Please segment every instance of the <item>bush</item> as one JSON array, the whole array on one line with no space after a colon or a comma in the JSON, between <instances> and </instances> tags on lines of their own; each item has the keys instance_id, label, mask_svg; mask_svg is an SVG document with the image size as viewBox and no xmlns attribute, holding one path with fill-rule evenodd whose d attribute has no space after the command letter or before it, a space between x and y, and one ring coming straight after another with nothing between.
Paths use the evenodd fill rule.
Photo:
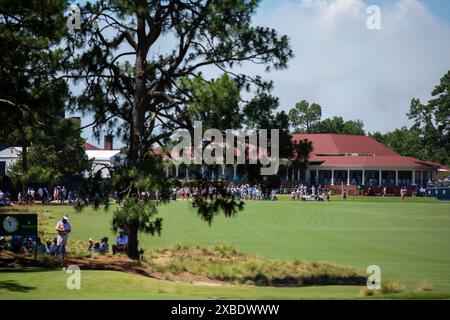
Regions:
<instances>
[{"instance_id":1,"label":"bush","mask_svg":"<svg viewBox=\"0 0 450 320\"><path fill-rule=\"evenodd\" d=\"M177 245L167 249L148 252L148 265L154 272L169 272L176 275L185 272L195 276L204 276L216 280L241 284L255 284L259 286L293 286L316 285L360 285L366 283L366 275L356 269L323 262L310 263L298 261L287 261L266 259L255 255L244 254L229 245L219 245L211 247L192 247Z\"/></svg>"},{"instance_id":2,"label":"bush","mask_svg":"<svg viewBox=\"0 0 450 320\"><path fill-rule=\"evenodd\" d=\"M416 291L421 292L429 292L434 290L431 285L430 286L427 282L423 282L417 287Z\"/></svg>"},{"instance_id":3,"label":"bush","mask_svg":"<svg viewBox=\"0 0 450 320\"><path fill-rule=\"evenodd\" d=\"M383 294L394 293L399 293L404 291L406 287L404 284L397 280L392 280L394 281L386 281L382 282L381 287L381 291Z\"/></svg>"}]
</instances>

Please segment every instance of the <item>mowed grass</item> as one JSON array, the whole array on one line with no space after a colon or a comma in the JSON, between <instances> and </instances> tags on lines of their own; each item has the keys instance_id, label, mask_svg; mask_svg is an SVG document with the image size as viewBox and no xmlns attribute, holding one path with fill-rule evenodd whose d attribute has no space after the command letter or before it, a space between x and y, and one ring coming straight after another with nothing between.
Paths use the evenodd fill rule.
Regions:
<instances>
[{"instance_id":1,"label":"mowed grass","mask_svg":"<svg viewBox=\"0 0 450 320\"><path fill-rule=\"evenodd\" d=\"M67 274L61 271L53 271L30 269L21 272L4 270L0 270L0 300L15 299L259 299L263 300L270 299L350 299L359 296L359 287L349 286L300 287L260 287L243 285L235 286L220 286L194 285L186 283L179 283L163 280L158 280L133 274L110 271L81 271L81 290L70 290L66 288Z\"/></svg>"},{"instance_id":2,"label":"mowed grass","mask_svg":"<svg viewBox=\"0 0 450 320\"><path fill-rule=\"evenodd\" d=\"M140 236L141 245L148 250L168 247L175 244L192 245L213 245L223 243L231 245L243 252L260 255L266 258L311 261L325 261L358 268L364 271L369 265L378 265L381 269L382 280L399 280L407 286L404 293L392 297L450 297L450 203L429 199L417 199L409 198L402 204L398 198L380 198L352 197L345 202L336 197L330 202L301 202L295 201L259 202L247 201L244 211L238 213L234 218L216 217L211 226L198 218L195 211L185 202L174 202L160 207L160 214L164 219L162 237L145 235ZM360 287L343 287L337 286L290 288L266 288L247 286L219 287L205 287L187 284L178 284L131 275L104 271L83 271L85 292L82 296L64 288L65 282L57 282L62 285L61 294L71 297L88 298L92 296L110 298L207 298L211 297L236 298L357 298ZM105 235L113 239L114 235L110 230L112 211L95 210L88 208L77 214L71 207L34 207L30 209L49 216L49 231L63 213L69 214L73 230L70 240L77 239L87 241L89 237L98 238ZM60 271L22 273L0 272L0 297L38 298L42 286L50 285L60 277L68 277ZM11 291L1 285L6 279L37 288L25 292ZM431 292L416 294L414 290L425 281L433 288ZM112 286L122 281L129 284L115 295ZM90 285L90 279L101 282L101 286ZM135 281L137 287L131 286Z\"/></svg>"}]
</instances>

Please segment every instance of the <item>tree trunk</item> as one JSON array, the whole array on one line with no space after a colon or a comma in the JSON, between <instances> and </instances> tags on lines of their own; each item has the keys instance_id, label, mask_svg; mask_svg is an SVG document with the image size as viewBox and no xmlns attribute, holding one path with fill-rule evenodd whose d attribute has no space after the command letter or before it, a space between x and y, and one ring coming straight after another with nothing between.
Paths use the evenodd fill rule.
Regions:
<instances>
[{"instance_id":1,"label":"tree trunk","mask_svg":"<svg viewBox=\"0 0 450 320\"><path fill-rule=\"evenodd\" d=\"M138 227L137 222L133 222L135 223L130 223L128 226L128 231L129 235L128 240L128 256L133 259L139 259L138 244Z\"/></svg>"},{"instance_id":2,"label":"tree trunk","mask_svg":"<svg viewBox=\"0 0 450 320\"><path fill-rule=\"evenodd\" d=\"M140 155L146 150L140 150L142 147L141 140L144 130L145 110L143 104L145 93L144 64L146 57L146 50L142 42L142 41L139 41L136 53L135 72L135 77L136 81L135 86L135 92L133 100L132 118L130 132L130 148L129 148L127 164L129 168L136 166L140 160ZM128 225L129 239L128 247L129 251L128 253L130 258L136 259L139 257L138 250L138 221L130 221ZM143 17L137 13L138 39L142 40L142 35L145 35L145 23ZM136 201L138 201L139 195L135 189L135 193Z\"/></svg>"},{"instance_id":3,"label":"tree trunk","mask_svg":"<svg viewBox=\"0 0 450 320\"><path fill-rule=\"evenodd\" d=\"M21 154L22 160L22 175L24 178L27 174L28 170L28 164L27 147L25 143L23 143L22 146L22 150ZM23 178L22 181L22 200L26 195L26 188L27 180L26 182Z\"/></svg>"}]
</instances>

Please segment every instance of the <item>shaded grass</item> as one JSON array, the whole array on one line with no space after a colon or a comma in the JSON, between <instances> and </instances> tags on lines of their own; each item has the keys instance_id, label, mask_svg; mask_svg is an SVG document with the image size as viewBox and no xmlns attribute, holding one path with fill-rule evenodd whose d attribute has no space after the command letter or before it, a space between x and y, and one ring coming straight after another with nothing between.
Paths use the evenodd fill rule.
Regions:
<instances>
[{"instance_id":1,"label":"shaded grass","mask_svg":"<svg viewBox=\"0 0 450 320\"><path fill-rule=\"evenodd\" d=\"M35 289L35 287L28 286L23 284L21 284L15 280L3 280L5 281L0 281L0 290L4 290L14 292L20 292L22 293L31 291Z\"/></svg>"}]
</instances>

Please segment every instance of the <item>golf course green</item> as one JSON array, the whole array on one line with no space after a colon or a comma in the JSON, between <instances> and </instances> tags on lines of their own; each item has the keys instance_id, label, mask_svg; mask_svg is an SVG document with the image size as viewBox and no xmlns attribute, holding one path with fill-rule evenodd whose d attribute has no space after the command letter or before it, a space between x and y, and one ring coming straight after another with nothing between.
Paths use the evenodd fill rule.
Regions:
<instances>
[{"instance_id":1,"label":"golf course green","mask_svg":"<svg viewBox=\"0 0 450 320\"><path fill-rule=\"evenodd\" d=\"M450 203L427 198L407 198L403 204L398 198L351 197L346 202L335 196L330 202L301 202L284 199L280 201L246 201L245 209L232 218L216 216L211 226L201 220L186 201L173 202L159 208L159 213L163 219L163 231L161 236L140 235L140 244L146 250L169 247L176 244L191 245L203 245L228 244L243 252L273 259L313 261L325 261L358 268L364 272L369 265L377 265L381 268L381 280L398 280L406 286L403 293L375 296L385 298L450 298ZM93 271L82 270L82 290L67 290L65 284L66 274L61 270L47 270L30 268L25 270L0 269L0 299L59 299L63 298L84 299L98 298L119 299L200 299L213 298L258 299L338 299L368 298L360 295L361 287L356 286L270 287L262 287L242 285L218 286L206 286L152 279L137 275L110 271ZM25 209L46 216L49 236L55 223L65 214L69 214L72 231L69 241L95 239L107 236L112 240L116 237L110 229L114 206L107 211L88 208L78 213L68 206L33 206ZM424 282L430 290L418 290Z\"/></svg>"}]
</instances>

